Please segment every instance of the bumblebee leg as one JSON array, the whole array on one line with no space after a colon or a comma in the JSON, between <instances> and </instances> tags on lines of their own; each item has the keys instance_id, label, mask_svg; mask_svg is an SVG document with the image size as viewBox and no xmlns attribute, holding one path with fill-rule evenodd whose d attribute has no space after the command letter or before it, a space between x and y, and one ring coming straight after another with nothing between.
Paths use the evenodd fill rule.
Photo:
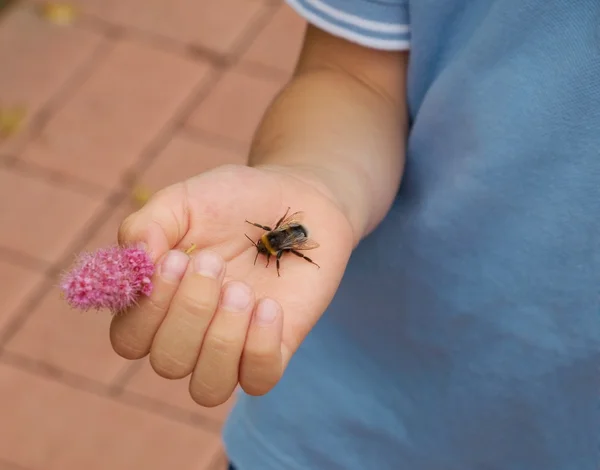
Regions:
<instances>
[{"instance_id":1,"label":"bumblebee leg","mask_svg":"<svg viewBox=\"0 0 600 470\"><path fill-rule=\"evenodd\" d=\"M258 249L257 252L257 253L255 257L254 264L255 266L259 253Z\"/></svg>"},{"instance_id":2,"label":"bumblebee leg","mask_svg":"<svg viewBox=\"0 0 600 470\"><path fill-rule=\"evenodd\" d=\"M269 265L269 263L271 255L270 253L267 253L266 258L267 256L267 262L265 267L267 268Z\"/></svg>"},{"instance_id":3,"label":"bumblebee leg","mask_svg":"<svg viewBox=\"0 0 600 470\"><path fill-rule=\"evenodd\" d=\"M290 207L288 207L284 215L280 218L275 227L276 228L278 228L283 221L286 217L288 214L290 210Z\"/></svg>"},{"instance_id":4,"label":"bumblebee leg","mask_svg":"<svg viewBox=\"0 0 600 470\"><path fill-rule=\"evenodd\" d=\"M282 277L280 275L280 259L282 256L284 252L285 251L279 251L277 254L276 258L276 262L277 270L278 277Z\"/></svg>"},{"instance_id":5,"label":"bumblebee leg","mask_svg":"<svg viewBox=\"0 0 600 470\"><path fill-rule=\"evenodd\" d=\"M307 261L318 267L320 270L320 266L311 259L298 251L294 250L289 250L295 255L305 259Z\"/></svg>"},{"instance_id":6,"label":"bumblebee leg","mask_svg":"<svg viewBox=\"0 0 600 470\"><path fill-rule=\"evenodd\" d=\"M272 230L270 227L266 226L251 222L247 220L245 222L262 229L267 231L271 231Z\"/></svg>"}]
</instances>

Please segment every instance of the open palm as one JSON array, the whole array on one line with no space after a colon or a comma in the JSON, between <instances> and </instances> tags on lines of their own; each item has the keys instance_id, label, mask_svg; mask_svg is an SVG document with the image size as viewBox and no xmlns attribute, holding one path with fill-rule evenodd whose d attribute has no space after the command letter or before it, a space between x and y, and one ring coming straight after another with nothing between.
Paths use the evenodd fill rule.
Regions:
<instances>
[{"instance_id":1,"label":"open palm","mask_svg":"<svg viewBox=\"0 0 600 470\"><path fill-rule=\"evenodd\" d=\"M242 281L253 291L255 299L270 298L279 304L283 313L280 335L280 374L295 350L329 304L340 281L352 248L353 236L348 221L333 201L304 178L284 170L269 170L227 165L160 191L139 211L124 221L119 234L120 243L145 242L157 262L171 249L185 250L194 247L192 254L206 250L218 253L227 265L221 282ZM198 369L197 364L181 366L182 358L193 358L194 353L180 350L186 346L177 342L176 334L181 336L182 324L163 333L161 314L167 318L178 314L173 306L157 305L158 301L150 299L126 315L116 317L111 328L112 345L119 354L134 359L151 352L151 360L159 336L162 344L174 344L164 355L177 356L175 361L157 359L152 363L158 374L171 378L178 378ZM291 253L284 253L280 261L280 278L277 273L275 257L270 257L268 268L265 254L257 254L257 248L247 239L257 241L266 231L245 222L252 222L273 228L289 207L291 213L301 211L304 217L302 222L319 246L309 252L304 251L319 267ZM194 398L204 404L215 404L228 397L208 398L204 395L224 395L213 390L219 385L202 384L205 390L195 391L193 383L190 389ZM210 302L203 298L212 295L195 286L191 303L202 307ZM208 338L207 327L198 332L199 339L187 349L197 349L197 355L204 354L203 338ZM251 385L245 388L264 393L268 387ZM210 367L204 365L202 382L209 380ZM238 360L248 353L242 346ZM218 342L223 349L223 341L235 342L231 338ZM262 344L268 343L269 338L262 338ZM187 281L181 280L180 291ZM226 389L232 388L229 380ZM222 365L213 364L223 370Z\"/></svg>"}]
</instances>

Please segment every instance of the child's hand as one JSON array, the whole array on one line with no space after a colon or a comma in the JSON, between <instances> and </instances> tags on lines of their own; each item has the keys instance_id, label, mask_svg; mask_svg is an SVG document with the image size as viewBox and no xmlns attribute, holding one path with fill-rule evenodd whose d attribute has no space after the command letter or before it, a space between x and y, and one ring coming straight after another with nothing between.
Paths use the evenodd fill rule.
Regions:
<instances>
[{"instance_id":1,"label":"child's hand","mask_svg":"<svg viewBox=\"0 0 600 470\"><path fill-rule=\"evenodd\" d=\"M149 353L152 366L161 377L176 379L192 374L189 392L194 400L205 406L216 406L226 401L239 383L248 394L265 394L277 383L292 354L329 304L340 281L352 248L353 236L349 223L335 203L316 188L306 176L295 175L292 171L259 169L242 166L224 166L163 190L155 195L143 208L126 219L119 230L119 243L144 242L158 265L152 297L142 299L133 310L114 318L110 333L114 350L125 358L138 360ZM257 241L264 231L246 223L246 219L272 228L290 206L290 213L303 210L310 237L319 243L321 247L303 253L319 264L320 268L288 252L281 259L281 277L277 276L275 257L271 258L267 269L265 255L259 255L255 266L256 249L245 236ZM194 245L196 249L188 256L183 252Z\"/></svg>"}]
</instances>

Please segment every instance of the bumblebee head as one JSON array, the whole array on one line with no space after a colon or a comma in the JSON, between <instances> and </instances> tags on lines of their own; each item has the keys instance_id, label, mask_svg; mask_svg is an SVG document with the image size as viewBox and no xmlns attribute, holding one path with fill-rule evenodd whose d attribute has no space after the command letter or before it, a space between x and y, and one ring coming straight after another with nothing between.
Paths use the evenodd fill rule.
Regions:
<instances>
[{"instance_id":1,"label":"bumblebee head","mask_svg":"<svg viewBox=\"0 0 600 470\"><path fill-rule=\"evenodd\" d=\"M260 253L267 254L269 251L261 238L256 243L255 245L258 252Z\"/></svg>"},{"instance_id":2,"label":"bumblebee head","mask_svg":"<svg viewBox=\"0 0 600 470\"><path fill-rule=\"evenodd\" d=\"M251 239L247 234L245 234L246 238L254 245L258 252L259 253L267 254L268 250L261 238L256 242Z\"/></svg>"}]
</instances>

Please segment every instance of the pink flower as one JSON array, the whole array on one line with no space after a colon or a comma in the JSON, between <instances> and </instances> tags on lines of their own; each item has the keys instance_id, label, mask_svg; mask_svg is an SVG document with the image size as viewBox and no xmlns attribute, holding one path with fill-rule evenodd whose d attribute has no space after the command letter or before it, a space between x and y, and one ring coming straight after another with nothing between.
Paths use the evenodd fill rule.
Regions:
<instances>
[{"instance_id":1,"label":"pink flower","mask_svg":"<svg viewBox=\"0 0 600 470\"><path fill-rule=\"evenodd\" d=\"M71 270L63 275L61 285L65 300L74 308L83 310L107 308L113 313L120 313L135 304L140 295L150 295L152 291L152 285L151 278L155 269L151 259L147 252L141 248L112 246L107 248L103 248L91 253L84 253L80 254Z\"/></svg>"}]
</instances>

